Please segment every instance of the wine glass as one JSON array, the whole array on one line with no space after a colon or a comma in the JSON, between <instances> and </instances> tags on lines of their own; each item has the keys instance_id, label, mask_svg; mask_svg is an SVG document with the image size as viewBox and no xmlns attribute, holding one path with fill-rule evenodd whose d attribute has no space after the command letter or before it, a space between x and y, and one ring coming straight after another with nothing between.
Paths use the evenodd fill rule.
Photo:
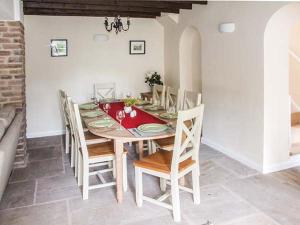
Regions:
<instances>
[{"instance_id":1,"label":"wine glass","mask_svg":"<svg viewBox=\"0 0 300 225\"><path fill-rule=\"evenodd\" d=\"M127 92L126 95L127 98L131 98L132 94L131 92Z\"/></svg>"},{"instance_id":2,"label":"wine glass","mask_svg":"<svg viewBox=\"0 0 300 225\"><path fill-rule=\"evenodd\" d=\"M112 106L108 103L105 103L103 106L103 109L106 113L107 115L109 111L111 107Z\"/></svg>"},{"instance_id":3,"label":"wine glass","mask_svg":"<svg viewBox=\"0 0 300 225\"><path fill-rule=\"evenodd\" d=\"M120 126L119 130L122 130L122 121L125 117L125 113L124 110L118 110L116 113L116 117L119 122L120 122Z\"/></svg>"}]
</instances>

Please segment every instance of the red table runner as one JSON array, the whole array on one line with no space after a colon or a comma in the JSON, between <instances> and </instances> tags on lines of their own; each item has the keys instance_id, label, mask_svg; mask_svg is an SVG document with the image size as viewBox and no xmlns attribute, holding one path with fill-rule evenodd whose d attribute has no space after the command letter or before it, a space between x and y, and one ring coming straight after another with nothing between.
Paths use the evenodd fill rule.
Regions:
<instances>
[{"instance_id":1,"label":"red table runner","mask_svg":"<svg viewBox=\"0 0 300 225\"><path fill-rule=\"evenodd\" d=\"M129 114L126 114L125 120L124 118L121 125L127 129L134 128L136 128L142 124L157 123L162 124L166 124L166 122L152 115L147 113L136 107L133 107L134 111L135 109L137 113L136 117L131 118ZM124 108L124 103L122 102L116 102L112 103L109 103L111 107L108 113L109 115L117 121L119 122L116 118L116 112L119 110L123 110ZM103 108L103 104L100 104L99 106L102 110Z\"/></svg>"}]
</instances>

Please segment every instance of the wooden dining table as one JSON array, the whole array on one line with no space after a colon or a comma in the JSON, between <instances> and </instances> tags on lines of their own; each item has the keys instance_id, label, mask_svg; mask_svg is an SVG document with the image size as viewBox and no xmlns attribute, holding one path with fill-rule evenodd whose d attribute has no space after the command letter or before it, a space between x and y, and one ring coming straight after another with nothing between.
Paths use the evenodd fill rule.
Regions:
<instances>
[{"instance_id":1,"label":"wooden dining table","mask_svg":"<svg viewBox=\"0 0 300 225\"><path fill-rule=\"evenodd\" d=\"M146 111L142 106L138 107L134 106L132 110L136 110L137 114L135 117L131 118L127 113L125 118L122 122L122 126L118 123L114 126L106 129L100 128L96 128L89 126L89 123L102 117L108 117L117 121L115 115L117 110L122 110L124 106L124 103L120 101L121 102L110 102L111 108L108 112L108 114L105 114L97 118L82 118L85 124L89 131L95 135L113 140L114 144L114 148L116 160L116 179L117 199L118 203L122 203L124 194L123 191L123 165L122 161L125 143L132 143L136 141L140 157L142 157L143 153L143 141L148 140L152 140L164 138L171 137L175 135L175 128L177 120L175 119L164 119L160 118L160 114L166 112L165 110L153 111ZM154 123L167 124L170 128L166 131L161 133L155 134L152 133L148 135L145 133L142 135L133 134L132 129L136 128L140 125L148 123ZM103 104L99 104L99 109L103 112L102 105Z\"/></svg>"}]
</instances>

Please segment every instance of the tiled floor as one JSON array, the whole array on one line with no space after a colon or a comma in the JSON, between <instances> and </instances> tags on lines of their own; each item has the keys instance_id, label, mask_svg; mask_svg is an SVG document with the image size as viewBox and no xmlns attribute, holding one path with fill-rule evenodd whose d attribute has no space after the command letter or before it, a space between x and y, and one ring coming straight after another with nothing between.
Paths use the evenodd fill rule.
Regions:
<instances>
[{"instance_id":1,"label":"tiled floor","mask_svg":"<svg viewBox=\"0 0 300 225\"><path fill-rule=\"evenodd\" d=\"M29 164L27 168L14 170L0 205L0 225L141 225L160 225L173 224L171 212L165 209L145 202L142 208L137 208L134 199L134 178L132 162L136 156L133 150L129 152L128 174L129 189L125 196L123 204L117 205L114 188L99 189L90 192L89 200L82 201L80 190L77 186L73 173L69 165L67 156L63 153L61 137L56 137L28 140L29 154ZM300 225L300 167L281 172L268 175L262 175L219 153L208 147L203 145L200 152L201 172L201 205L193 205L191 194L185 193L181 194L182 224L195 225L200 225L209 220L215 225ZM147 176L144 180L145 194L156 195L160 193L157 179Z\"/></svg>"}]
</instances>

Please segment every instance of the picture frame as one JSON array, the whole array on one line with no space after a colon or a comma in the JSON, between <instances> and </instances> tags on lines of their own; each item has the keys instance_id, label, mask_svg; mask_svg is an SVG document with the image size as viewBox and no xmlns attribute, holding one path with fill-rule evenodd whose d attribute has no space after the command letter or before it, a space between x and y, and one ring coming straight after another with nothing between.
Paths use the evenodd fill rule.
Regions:
<instances>
[{"instance_id":1,"label":"picture frame","mask_svg":"<svg viewBox=\"0 0 300 225\"><path fill-rule=\"evenodd\" d=\"M146 54L146 42L143 40L131 40L129 43L129 51L130 55L142 55Z\"/></svg>"},{"instance_id":2,"label":"picture frame","mask_svg":"<svg viewBox=\"0 0 300 225\"><path fill-rule=\"evenodd\" d=\"M68 40L66 39L51 39L51 57L64 57L68 56Z\"/></svg>"}]
</instances>

